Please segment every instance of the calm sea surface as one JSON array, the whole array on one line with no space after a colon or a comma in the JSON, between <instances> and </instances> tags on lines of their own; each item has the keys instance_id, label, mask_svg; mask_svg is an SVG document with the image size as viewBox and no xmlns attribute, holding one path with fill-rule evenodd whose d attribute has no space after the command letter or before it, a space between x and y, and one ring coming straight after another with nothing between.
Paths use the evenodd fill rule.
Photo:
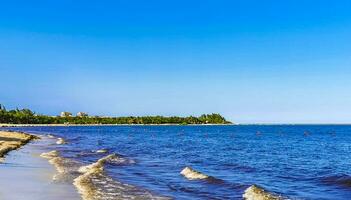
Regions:
<instances>
[{"instance_id":1,"label":"calm sea surface","mask_svg":"<svg viewBox=\"0 0 351 200\"><path fill-rule=\"evenodd\" d=\"M128 159L135 161L124 165L106 165L107 175L120 182L130 184L149 191L154 194L179 199L240 199L245 189L254 183L268 190L292 199L351 199L351 126L320 126L316 125L286 126L248 126L103 126L81 127L46 127L2 128L44 134L49 134L65 138L68 143L63 145L48 147L58 149L63 156L87 164L92 163L105 155L90 153L95 150L105 149L109 151L106 155L116 153ZM223 181L188 180L179 173L185 166L189 166L203 173L214 177Z\"/></svg>"}]
</instances>

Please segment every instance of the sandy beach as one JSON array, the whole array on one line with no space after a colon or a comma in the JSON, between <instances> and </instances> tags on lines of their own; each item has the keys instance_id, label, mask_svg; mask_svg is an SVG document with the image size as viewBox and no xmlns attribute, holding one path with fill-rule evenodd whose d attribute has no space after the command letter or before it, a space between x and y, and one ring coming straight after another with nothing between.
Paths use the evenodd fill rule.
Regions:
<instances>
[{"instance_id":1,"label":"sandy beach","mask_svg":"<svg viewBox=\"0 0 351 200\"><path fill-rule=\"evenodd\" d=\"M36 139L40 139L37 136L23 133L18 132L14 132L0 131L0 157L2 157L7 153L12 150L13 150L17 149L26 144L30 141Z\"/></svg>"}]
</instances>

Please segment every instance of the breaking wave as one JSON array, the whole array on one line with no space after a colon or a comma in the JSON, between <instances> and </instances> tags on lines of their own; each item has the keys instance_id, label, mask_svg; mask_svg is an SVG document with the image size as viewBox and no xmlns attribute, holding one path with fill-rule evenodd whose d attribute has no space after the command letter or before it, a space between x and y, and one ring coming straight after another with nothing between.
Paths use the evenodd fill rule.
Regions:
<instances>
[{"instance_id":1,"label":"breaking wave","mask_svg":"<svg viewBox=\"0 0 351 200\"><path fill-rule=\"evenodd\" d=\"M109 151L106 149L100 149L95 151L97 153L107 153Z\"/></svg>"},{"instance_id":2,"label":"breaking wave","mask_svg":"<svg viewBox=\"0 0 351 200\"><path fill-rule=\"evenodd\" d=\"M73 184L81 195L83 200L101 200L124 199L171 199L166 197L157 196L146 190L141 189L131 185L119 182L114 180L105 173L105 165L108 164L113 165L132 164L136 161L125 158L117 154L111 154L100 159L96 162L89 165L84 166L76 161L61 157L58 151L54 150L46 153L42 153L40 156L49 160L49 163L56 167L57 173L53 177L53 181L65 181L72 182Z\"/></svg>"},{"instance_id":3,"label":"breaking wave","mask_svg":"<svg viewBox=\"0 0 351 200\"><path fill-rule=\"evenodd\" d=\"M57 139L56 144L61 145L66 143L66 141L62 138L58 138L58 141Z\"/></svg>"},{"instance_id":4,"label":"breaking wave","mask_svg":"<svg viewBox=\"0 0 351 200\"><path fill-rule=\"evenodd\" d=\"M86 166L81 167L77 170L83 174L74 179L74 184L78 190L84 200L98 200L121 199L170 199L166 197L156 196L145 190L140 189L134 186L122 183L114 180L108 176L105 172L105 164L109 163L112 164L130 163L129 159L121 158L115 154L111 154L107 156L100 159L96 162Z\"/></svg>"},{"instance_id":5,"label":"breaking wave","mask_svg":"<svg viewBox=\"0 0 351 200\"><path fill-rule=\"evenodd\" d=\"M217 184L221 184L225 182L224 181L220 179L216 178L212 176L207 175L201 172L195 170L190 167L186 167L179 173L182 175L186 178L190 180L204 180L208 182L209 183Z\"/></svg>"},{"instance_id":6,"label":"breaking wave","mask_svg":"<svg viewBox=\"0 0 351 200\"><path fill-rule=\"evenodd\" d=\"M122 164L134 164L135 162L134 160L130 160L119 156L116 154L111 154L109 155L104 157L100 159L96 162L92 164L86 166L80 167L78 171L81 173L85 173L91 170L96 169L103 169L104 165L108 163L111 164L121 165Z\"/></svg>"},{"instance_id":7,"label":"breaking wave","mask_svg":"<svg viewBox=\"0 0 351 200\"><path fill-rule=\"evenodd\" d=\"M185 177L190 180L208 179L210 176L207 175L195 170L190 167L186 167L179 173L181 174Z\"/></svg>"},{"instance_id":8,"label":"breaking wave","mask_svg":"<svg viewBox=\"0 0 351 200\"><path fill-rule=\"evenodd\" d=\"M283 200L284 198L282 196L269 192L262 188L258 186L254 185L253 185L246 189L243 195L243 199L250 200Z\"/></svg>"},{"instance_id":9,"label":"breaking wave","mask_svg":"<svg viewBox=\"0 0 351 200\"><path fill-rule=\"evenodd\" d=\"M49 163L53 165L56 168L57 172L53 177L53 180L57 182L65 181L72 181L78 174L78 170L81 165L81 164L73 160L61 157L60 156L58 151L54 150L46 153L42 153L40 156L49 160Z\"/></svg>"},{"instance_id":10,"label":"breaking wave","mask_svg":"<svg viewBox=\"0 0 351 200\"><path fill-rule=\"evenodd\" d=\"M55 136L51 134L47 134L47 137L52 139L56 137Z\"/></svg>"}]
</instances>

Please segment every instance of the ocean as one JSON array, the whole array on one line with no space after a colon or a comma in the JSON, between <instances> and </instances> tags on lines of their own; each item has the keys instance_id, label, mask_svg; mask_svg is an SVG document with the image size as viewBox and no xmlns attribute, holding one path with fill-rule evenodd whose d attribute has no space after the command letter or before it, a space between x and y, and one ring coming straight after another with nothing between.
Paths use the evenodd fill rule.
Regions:
<instances>
[{"instance_id":1,"label":"ocean","mask_svg":"<svg viewBox=\"0 0 351 200\"><path fill-rule=\"evenodd\" d=\"M74 126L52 127L24 127L0 128L4 130L15 130L44 135L54 136L53 142L62 137L66 141L62 144L53 143L44 147L46 152L56 150L60 156L56 164L61 166L63 174L55 178L59 181L70 181L75 180L75 184L85 184L80 193L87 192L87 188L91 188L90 195L96 195L97 199L133 198L144 199L241 199L245 189L254 184L288 199L351 199L351 126L343 125L229 125L217 126ZM209 179L190 180L180 174L185 167L189 167L213 178ZM105 170L87 174L78 181L77 177L81 176L76 170L83 166L99 163ZM91 168L87 167L85 172Z\"/></svg>"}]
</instances>

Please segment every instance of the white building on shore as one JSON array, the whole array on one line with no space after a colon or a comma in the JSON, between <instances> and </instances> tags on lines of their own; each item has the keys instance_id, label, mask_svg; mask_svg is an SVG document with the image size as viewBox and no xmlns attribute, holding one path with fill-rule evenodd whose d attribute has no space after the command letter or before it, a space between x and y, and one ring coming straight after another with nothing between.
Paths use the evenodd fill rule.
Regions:
<instances>
[{"instance_id":1,"label":"white building on shore","mask_svg":"<svg viewBox=\"0 0 351 200\"><path fill-rule=\"evenodd\" d=\"M72 113L68 112L64 112L66 111L60 113L61 118L62 117L72 117Z\"/></svg>"},{"instance_id":2,"label":"white building on shore","mask_svg":"<svg viewBox=\"0 0 351 200\"><path fill-rule=\"evenodd\" d=\"M75 115L78 117L86 117L89 115L87 113L83 112L79 112Z\"/></svg>"}]
</instances>

